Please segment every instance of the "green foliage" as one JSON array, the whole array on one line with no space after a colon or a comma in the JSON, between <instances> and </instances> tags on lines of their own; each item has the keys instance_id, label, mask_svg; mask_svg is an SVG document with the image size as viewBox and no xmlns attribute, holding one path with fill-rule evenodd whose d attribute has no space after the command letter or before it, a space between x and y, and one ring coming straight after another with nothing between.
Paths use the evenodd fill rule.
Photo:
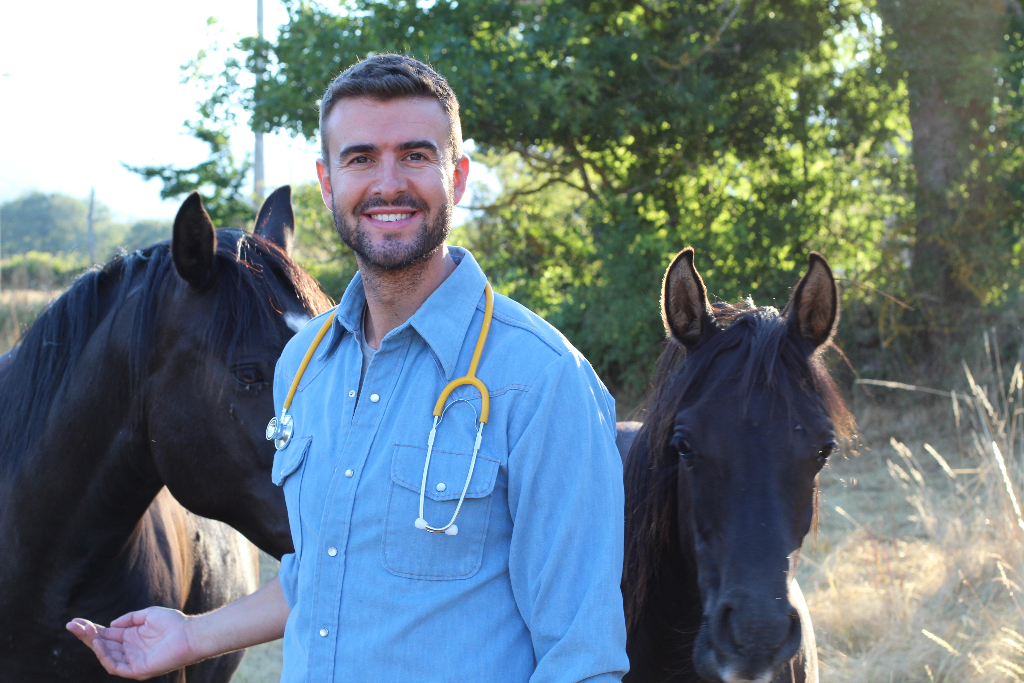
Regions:
<instances>
[{"instance_id":1,"label":"green foliage","mask_svg":"<svg viewBox=\"0 0 1024 683\"><path fill-rule=\"evenodd\" d=\"M74 254L64 255L33 251L0 260L0 284L4 289L52 291L65 288L90 265L86 257Z\"/></svg>"},{"instance_id":2,"label":"green foliage","mask_svg":"<svg viewBox=\"0 0 1024 683\"><path fill-rule=\"evenodd\" d=\"M172 235L173 223L169 221L151 220L142 220L134 223L126 228L123 240L123 244L126 250L131 251L142 248L157 242L170 239Z\"/></svg>"},{"instance_id":3,"label":"green foliage","mask_svg":"<svg viewBox=\"0 0 1024 683\"><path fill-rule=\"evenodd\" d=\"M519 154L480 153L476 161L487 166L500 182L502 190L498 195L486 184L474 183L473 194L476 202L474 218L455 228L449 242L470 248L498 291L529 305L538 315L555 320L574 292L590 285L601 264L594 259L594 241L586 219L587 195L577 189L555 181L551 176L535 175Z\"/></svg>"},{"instance_id":4,"label":"green foliage","mask_svg":"<svg viewBox=\"0 0 1024 683\"><path fill-rule=\"evenodd\" d=\"M257 125L313 136L317 128L315 100L334 74L363 56L382 49L408 53L432 63L446 75L462 101L464 134L476 143L503 183L502 195L489 198L460 237L475 250L499 288L547 316L587 353L604 377L617 385L640 387L662 337L657 307L661 271L679 248L691 243L714 291L725 300L752 293L762 300L783 302L810 248L824 249L843 270L875 286L887 286L900 269L883 266L879 250L866 251L863 245L885 243L890 253L903 248L905 155L885 152L910 136L899 80L890 73L869 8L857 2L810 3L779 1L751 5L678 0L653 6L595 2L496 3L470 0L419 5L405 2L350 2L336 15L313 3L294 3L276 45L243 41L250 69L259 55L269 66L255 93L232 92L228 77L219 104L232 97L252 109Z\"/></svg>"},{"instance_id":5,"label":"green foliage","mask_svg":"<svg viewBox=\"0 0 1024 683\"><path fill-rule=\"evenodd\" d=\"M1008 302L1021 279L1006 280L1020 268L1022 182L1021 19L1015 18L1000 50L978 38L1005 18L989 7L984 18L970 14L984 3L878 1L890 23L884 27L871 0L667 1L629 4L576 0L497 3L481 0L433 2L346 0L336 12L315 3L293 0L276 43L249 38L238 43L247 60L229 62L203 112L215 122L247 109L258 129L316 135L318 98L332 77L355 61L378 51L404 52L429 62L448 78L462 102L463 129L502 184L497 195L478 187L474 218L452 237L472 247L497 287L554 321L588 356L605 379L622 390L642 387L663 335L657 309L660 277L671 256L688 243L697 249L697 263L715 296L731 301L750 294L760 303L783 305L812 248L826 252L842 281L847 319L842 342L864 370L880 370L879 357L908 329L902 299L915 300L910 272L922 225L914 164L926 142L912 132L912 71L948 72L950 107L996 95L990 130L977 115L961 174L944 186L957 217L946 235L957 273L987 306ZM320 224L299 246L326 263L339 254L328 223ZM266 69L251 89L241 86L243 70L254 72L259 61ZM985 79L995 65L998 81Z\"/></svg>"},{"instance_id":6,"label":"green foliage","mask_svg":"<svg viewBox=\"0 0 1024 683\"><path fill-rule=\"evenodd\" d=\"M0 225L2 229L2 247L4 255L25 254L31 251L48 252L55 254L75 254L84 258L89 255L87 241L89 201L58 193L48 194L33 192L0 205ZM112 221L109 208L101 202L97 201L94 208L94 232L96 240L96 256L98 260L105 260L113 255L124 240L125 226Z\"/></svg>"},{"instance_id":7,"label":"green foliage","mask_svg":"<svg viewBox=\"0 0 1024 683\"><path fill-rule=\"evenodd\" d=\"M132 166L123 164L126 169L140 175L147 180L160 179L163 185L159 195L164 199L181 198L193 191L198 191L202 196L204 206L215 224L221 227L235 227L244 228L250 226L255 218L256 212L249 194L245 191L246 177L253 165L247 156L237 161L230 149L230 141L224 126L213 128L202 122L189 122L185 124L195 137L210 147L210 159L190 168L176 168L170 165L158 166Z\"/></svg>"}]
</instances>

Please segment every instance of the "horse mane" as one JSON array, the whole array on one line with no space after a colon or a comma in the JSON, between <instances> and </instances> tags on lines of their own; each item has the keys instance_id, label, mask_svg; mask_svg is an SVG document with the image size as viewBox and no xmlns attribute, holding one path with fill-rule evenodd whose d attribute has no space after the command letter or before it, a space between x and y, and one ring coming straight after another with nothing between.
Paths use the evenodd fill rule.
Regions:
<instances>
[{"instance_id":1,"label":"horse mane","mask_svg":"<svg viewBox=\"0 0 1024 683\"><path fill-rule=\"evenodd\" d=\"M160 305L173 288L187 286L174 270L169 239L135 252L120 254L101 267L94 267L76 278L68 290L51 302L20 338L0 371L0 474L9 473L20 465L41 433L54 402L68 384L95 329L109 312L119 310L130 298L135 299L128 350L128 370L133 419L142 418L141 391L150 363ZM280 336L273 317L284 310L279 298L284 291L277 280L287 281L310 316L324 311L331 303L315 283L280 247L265 238L233 229L218 229L212 314L203 339L204 352L228 359L256 340ZM278 277L264 277L269 271Z\"/></svg>"},{"instance_id":2,"label":"horse mane","mask_svg":"<svg viewBox=\"0 0 1024 683\"><path fill-rule=\"evenodd\" d=\"M622 584L627 628L631 634L637 626L640 613L654 594L660 579L659 570L664 550L679 543L676 484L679 460L668 453L676 415L689 391L702 383L716 357L725 350L738 349L743 360L738 379L732 376L728 389L746 402L754 389L766 389L774 400L782 400L789 407L799 391L815 397L830 417L840 441L850 442L854 433L854 421L822 359L822 349L812 352L809 342L791 333L787 319L773 307L756 307L748 300L739 305L715 303L713 310L717 332L689 354L676 340L669 340L657 363L650 394L644 407L644 421L625 462L624 477L626 513L624 563Z\"/></svg>"}]
</instances>

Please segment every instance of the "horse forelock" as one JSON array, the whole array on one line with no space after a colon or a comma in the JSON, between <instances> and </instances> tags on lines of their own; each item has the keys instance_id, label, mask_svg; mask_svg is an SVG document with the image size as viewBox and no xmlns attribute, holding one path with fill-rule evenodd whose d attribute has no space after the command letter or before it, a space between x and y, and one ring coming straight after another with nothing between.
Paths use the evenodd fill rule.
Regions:
<instances>
[{"instance_id":1,"label":"horse forelock","mask_svg":"<svg viewBox=\"0 0 1024 683\"><path fill-rule=\"evenodd\" d=\"M54 400L73 375L84 348L106 313L132 303L133 310L127 346L133 417L142 418L141 394L154 347L154 335L163 301L176 289L189 286L176 275L168 240L135 252L120 254L101 267L94 267L76 278L68 290L49 304L22 336L0 371L0 466L0 474L18 468L41 433ZM257 343L268 335L277 335L275 320L287 312L282 296L294 296L311 317L325 310L331 303L313 280L274 242L237 230L218 230L217 277L213 285L211 314L201 337L205 353L230 358L240 349Z\"/></svg>"},{"instance_id":2,"label":"horse forelock","mask_svg":"<svg viewBox=\"0 0 1024 683\"><path fill-rule=\"evenodd\" d=\"M658 586L662 550L679 543L677 499L678 458L671 457L668 446L674 430L676 415L686 401L698 400L701 395L712 394L719 398L730 394L743 404L744 411L755 393L771 401L781 401L788 412L798 399L812 398L830 416L839 439L847 441L853 437L853 420L818 351L813 351L807 342L791 333L786 319L775 308L742 307L718 304L714 308L716 331L703 344L687 354L680 344L670 340L658 361L642 425L625 462L626 536L623 588L627 627L632 632L638 625L638 617ZM710 374L711 367L719 358L734 364L731 372Z\"/></svg>"}]
</instances>

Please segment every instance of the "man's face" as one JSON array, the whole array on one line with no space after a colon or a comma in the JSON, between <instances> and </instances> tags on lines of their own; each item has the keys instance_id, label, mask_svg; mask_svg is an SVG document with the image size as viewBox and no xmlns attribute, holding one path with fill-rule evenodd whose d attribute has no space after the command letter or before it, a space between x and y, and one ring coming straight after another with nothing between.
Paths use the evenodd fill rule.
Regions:
<instances>
[{"instance_id":1,"label":"man's face","mask_svg":"<svg viewBox=\"0 0 1024 683\"><path fill-rule=\"evenodd\" d=\"M328 136L330 159L316 162L324 201L332 210L339 235L366 265L385 270L400 269L435 254L450 232L452 211L465 192L469 161L464 156L458 164L452 165L448 147L449 125L440 103L433 99L409 98L381 102L368 99L346 99L337 103L326 120L321 134Z\"/></svg>"}]
</instances>

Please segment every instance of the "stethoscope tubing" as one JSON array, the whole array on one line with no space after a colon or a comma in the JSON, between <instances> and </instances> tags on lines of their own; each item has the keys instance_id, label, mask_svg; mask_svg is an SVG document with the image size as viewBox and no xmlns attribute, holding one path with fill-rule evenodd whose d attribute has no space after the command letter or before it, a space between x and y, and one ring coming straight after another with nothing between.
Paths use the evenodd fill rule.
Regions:
<instances>
[{"instance_id":1,"label":"stethoscope tubing","mask_svg":"<svg viewBox=\"0 0 1024 683\"><path fill-rule=\"evenodd\" d=\"M448 383L439 395L433 410L433 423L428 438L428 445L419 494L419 513L414 526L432 533L443 533L452 537L458 533L458 527L455 523L463 505L473 474L482 439L483 428L489 418L489 393L485 384L475 376L493 317L493 293L490 283L485 283L486 304L483 322L467 374ZM459 399L446 406L446 401L453 390L464 385L474 386L481 395L481 411L477 417L478 428L468 473L456 508L450 521L444 527L432 527L425 521L424 511L426 485L436 432L445 412L451 405L465 399ZM273 417L267 426L266 439L273 440L278 451L286 448L290 442L293 429L293 418L288 412L302 376L317 348L333 322L337 309L330 314L307 350L293 379L282 408L281 418Z\"/></svg>"}]
</instances>

